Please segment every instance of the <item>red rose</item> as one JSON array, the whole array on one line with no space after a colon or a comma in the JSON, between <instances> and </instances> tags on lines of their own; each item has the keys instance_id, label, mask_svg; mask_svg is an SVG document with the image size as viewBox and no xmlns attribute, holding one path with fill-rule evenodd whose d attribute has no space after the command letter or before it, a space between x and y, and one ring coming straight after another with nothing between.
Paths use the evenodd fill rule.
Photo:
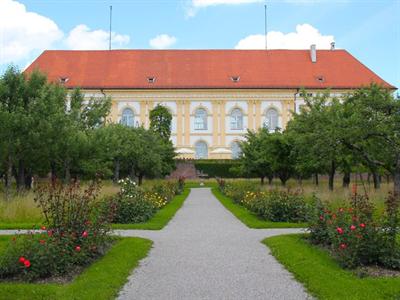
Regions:
<instances>
[{"instance_id":1,"label":"red rose","mask_svg":"<svg viewBox=\"0 0 400 300\"><path fill-rule=\"evenodd\" d=\"M336 217L336 214L332 214L332 218L335 219L336 219L337 215Z\"/></svg>"},{"instance_id":2,"label":"red rose","mask_svg":"<svg viewBox=\"0 0 400 300\"><path fill-rule=\"evenodd\" d=\"M42 225L41 230L46 230L46 228L47 227L43 226Z\"/></svg>"},{"instance_id":3,"label":"red rose","mask_svg":"<svg viewBox=\"0 0 400 300\"><path fill-rule=\"evenodd\" d=\"M365 228L367 226L363 223L362 222L359 226L362 228Z\"/></svg>"},{"instance_id":4,"label":"red rose","mask_svg":"<svg viewBox=\"0 0 400 300\"><path fill-rule=\"evenodd\" d=\"M340 249L346 249L347 247L348 246L344 243L341 243L340 245Z\"/></svg>"},{"instance_id":5,"label":"red rose","mask_svg":"<svg viewBox=\"0 0 400 300\"><path fill-rule=\"evenodd\" d=\"M319 218L321 221L324 220L324 217L321 215Z\"/></svg>"},{"instance_id":6,"label":"red rose","mask_svg":"<svg viewBox=\"0 0 400 300\"><path fill-rule=\"evenodd\" d=\"M351 225L350 228L353 232L356 228L356 226L355 225Z\"/></svg>"},{"instance_id":7,"label":"red rose","mask_svg":"<svg viewBox=\"0 0 400 300\"><path fill-rule=\"evenodd\" d=\"M86 238L88 236L88 232L86 231L85 231L82 233L82 237Z\"/></svg>"},{"instance_id":8,"label":"red rose","mask_svg":"<svg viewBox=\"0 0 400 300\"><path fill-rule=\"evenodd\" d=\"M39 243L43 245L44 243L45 245L45 240L39 240Z\"/></svg>"},{"instance_id":9,"label":"red rose","mask_svg":"<svg viewBox=\"0 0 400 300\"><path fill-rule=\"evenodd\" d=\"M339 208L339 212L343 212L345 210L343 208Z\"/></svg>"},{"instance_id":10,"label":"red rose","mask_svg":"<svg viewBox=\"0 0 400 300\"><path fill-rule=\"evenodd\" d=\"M19 262L22 263L24 263L26 259L22 256L22 257L19 258Z\"/></svg>"},{"instance_id":11,"label":"red rose","mask_svg":"<svg viewBox=\"0 0 400 300\"><path fill-rule=\"evenodd\" d=\"M23 262L26 268L29 268L31 265L30 261L28 260L26 260Z\"/></svg>"},{"instance_id":12,"label":"red rose","mask_svg":"<svg viewBox=\"0 0 400 300\"><path fill-rule=\"evenodd\" d=\"M81 247L80 246L76 246L75 249L75 251L80 252L81 251Z\"/></svg>"},{"instance_id":13,"label":"red rose","mask_svg":"<svg viewBox=\"0 0 400 300\"><path fill-rule=\"evenodd\" d=\"M338 229L336 229L339 234L343 234L343 232L344 232L342 228L338 227L336 228Z\"/></svg>"},{"instance_id":14,"label":"red rose","mask_svg":"<svg viewBox=\"0 0 400 300\"><path fill-rule=\"evenodd\" d=\"M48 230L47 232L48 236L52 236L53 235L53 231L52 230Z\"/></svg>"}]
</instances>

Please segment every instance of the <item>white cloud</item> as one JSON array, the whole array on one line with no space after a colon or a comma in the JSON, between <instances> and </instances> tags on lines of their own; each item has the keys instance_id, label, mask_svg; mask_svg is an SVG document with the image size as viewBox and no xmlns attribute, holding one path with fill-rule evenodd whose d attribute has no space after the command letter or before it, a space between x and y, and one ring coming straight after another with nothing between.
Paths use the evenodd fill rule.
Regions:
<instances>
[{"instance_id":1,"label":"white cloud","mask_svg":"<svg viewBox=\"0 0 400 300\"><path fill-rule=\"evenodd\" d=\"M69 32L68 36L65 41L66 46L73 50L98 50L108 49L109 45L109 32L102 30L92 30L87 26L83 24L78 25ZM130 37L127 35L118 34L112 31L111 36L111 43L113 48L115 47L119 48L129 43Z\"/></svg>"},{"instance_id":2,"label":"white cloud","mask_svg":"<svg viewBox=\"0 0 400 300\"><path fill-rule=\"evenodd\" d=\"M55 22L48 18L32 12L27 11L25 6L17 1L7 0L0 0L0 65L13 62L17 62L25 59L34 51L50 48L52 44L62 38L63 34Z\"/></svg>"},{"instance_id":3,"label":"white cloud","mask_svg":"<svg viewBox=\"0 0 400 300\"><path fill-rule=\"evenodd\" d=\"M149 43L152 48L159 49L165 49L170 47L174 44L175 44L177 40L176 37L172 36L170 36L167 34L161 34L159 35L158 35L149 41Z\"/></svg>"},{"instance_id":4,"label":"white cloud","mask_svg":"<svg viewBox=\"0 0 400 300\"><path fill-rule=\"evenodd\" d=\"M286 34L278 31L270 31L267 35L267 39L268 49L308 49L311 44L316 44L317 49L330 49L330 43L335 40L333 35L322 35L319 30L308 24L300 24L296 26L296 32L291 32ZM261 34L254 35L250 35L239 41L235 48L236 49L265 49L265 35Z\"/></svg>"},{"instance_id":5,"label":"white cloud","mask_svg":"<svg viewBox=\"0 0 400 300\"><path fill-rule=\"evenodd\" d=\"M196 14L199 9L204 8L211 6L224 5L235 5L244 4L257 3L264 2L264 0L191 0L186 10L186 16L188 17L192 17Z\"/></svg>"}]
</instances>

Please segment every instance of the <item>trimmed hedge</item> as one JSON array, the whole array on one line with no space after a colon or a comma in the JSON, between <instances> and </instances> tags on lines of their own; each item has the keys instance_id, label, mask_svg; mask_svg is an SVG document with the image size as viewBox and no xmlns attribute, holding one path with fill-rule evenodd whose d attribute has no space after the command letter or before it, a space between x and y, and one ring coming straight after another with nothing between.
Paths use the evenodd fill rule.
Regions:
<instances>
[{"instance_id":1,"label":"trimmed hedge","mask_svg":"<svg viewBox=\"0 0 400 300\"><path fill-rule=\"evenodd\" d=\"M196 170L200 171L206 174L211 178L215 177L230 178L238 178L242 177L239 172L240 164L240 160L224 159L206 159L202 160L194 160L193 162L195 166Z\"/></svg>"}]
</instances>

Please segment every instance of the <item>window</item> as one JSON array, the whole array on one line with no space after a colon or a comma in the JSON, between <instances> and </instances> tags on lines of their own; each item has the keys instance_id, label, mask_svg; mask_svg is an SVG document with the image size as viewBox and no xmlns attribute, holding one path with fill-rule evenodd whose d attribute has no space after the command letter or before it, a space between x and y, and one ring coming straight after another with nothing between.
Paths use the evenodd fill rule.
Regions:
<instances>
[{"instance_id":1,"label":"window","mask_svg":"<svg viewBox=\"0 0 400 300\"><path fill-rule=\"evenodd\" d=\"M207 130L207 114L206 110L202 108L198 108L195 112L194 130Z\"/></svg>"},{"instance_id":2,"label":"window","mask_svg":"<svg viewBox=\"0 0 400 300\"><path fill-rule=\"evenodd\" d=\"M236 159L240 158L242 152L241 149L239 142L236 142L236 141L231 144L232 159Z\"/></svg>"},{"instance_id":3,"label":"window","mask_svg":"<svg viewBox=\"0 0 400 300\"><path fill-rule=\"evenodd\" d=\"M148 84L149 83L154 83L155 81L155 77L147 77Z\"/></svg>"},{"instance_id":4,"label":"window","mask_svg":"<svg viewBox=\"0 0 400 300\"><path fill-rule=\"evenodd\" d=\"M266 117L264 123L264 127L268 129L270 130L268 131L272 131L276 130L277 127L278 129L278 113L276 109L270 108L266 113Z\"/></svg>"},{"instance_id":5,"label":"window","mask_svg":"<svg viewBox=\"0 0 400 300\"><path fill-rule=\"evenodd\" d=\"M242 130L243 128L243 116L242 111L238 108L236 108L232 110L230 118L231 128L233 130Z\"/></svg>"},{"instance_id":6,"label":"window","mask_svg":"<svg viewBox=\"0 0 400 300\"><path fill-rule=\"evenodd\" d=\"M236 83L239 82L240 78L240 76L231 76L231 78L232 82Z\"/></svg>"},{"instance_id":7,"label":"window","mask_svg":"<svg viewBox=\"0 0 400 300\"><path fill-rule=\"evenodd\" d=\"M126 126L130 127L134 127L134 115L133 111L129 108L125 108L122 113L121 123L120 121L120 123Z\"/></svg>"},{"instance_id":8,"label":"window","mask_svg":"<svg viewBox=\"0 0 400 300\"><path fill-rule=\"evenodd\" d=\"M195 144L195 158L198 159L206 159L208 156L208 147L206 143L202 141L200 141Z\"/></svg>"}]
</instances>

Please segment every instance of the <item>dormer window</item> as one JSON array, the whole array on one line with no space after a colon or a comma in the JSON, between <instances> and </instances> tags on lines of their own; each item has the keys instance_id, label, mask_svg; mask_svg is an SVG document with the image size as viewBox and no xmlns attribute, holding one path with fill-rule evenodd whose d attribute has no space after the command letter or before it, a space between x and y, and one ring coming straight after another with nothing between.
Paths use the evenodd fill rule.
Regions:
<instances>
[{"instance_id":1,"label":"dormer window","mask_svg":"<svg viewBox=\"0 0 400 300\"><path fill-rule=\"evenodd\" d=\"M325 81L324 76L320 75L316 77L316 79L318 82L323 83Z\"/></svg>"},{"instance_id":2,"label":"dormer window","mask_svg":"<svg viewBox=\"0 0 400 300\"><path fill-rule=\"evenodd\" d=\"M240 76L231 76L231 81L235 83L239 82L240 78Z\"/></svg>"},{"instance_id":3,"label":"dormer window","mask_svg":"<svg viewBox=\"0 0 400 300\"><path fill-rule=\"evenodd\" d=\"M148 77L147 78L147 82L150 83L154 83L156 79L154 76L150 76Z\"/></svg>"},{"instance_id":4,"label":"dormer window","mask_svg":"<svg viewBox=\"0 0 400 300\"><path fill-rule=\"evenodd\" d=\"M59 77L59 82L62 84L64 84L68 82L69 78L70 77Z\"/></svg>"}]
</instances>

